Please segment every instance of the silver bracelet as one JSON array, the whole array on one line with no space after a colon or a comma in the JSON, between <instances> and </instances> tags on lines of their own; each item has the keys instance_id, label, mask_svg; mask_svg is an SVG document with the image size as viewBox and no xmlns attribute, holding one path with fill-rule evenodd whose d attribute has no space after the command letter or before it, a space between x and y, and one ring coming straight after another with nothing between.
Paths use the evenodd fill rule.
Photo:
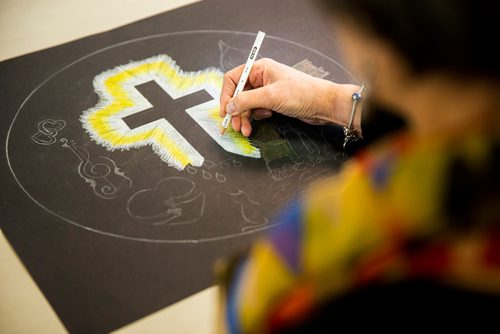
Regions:
<instances>
[{"instance_id":1,"label":"silver bracelet","mask_svg":"<svg viewBox=\"0 0 500 334\"><path fill-rule=\"evenodd\" d=\"M349 142L359 140L360 136L356 129L353 128L353 123L357 105L363 98L362 94L366 92L366 85L364 82L358 92L353 92L352 97L353 102L350 119L347 127L343 127L344 135L345 137L343 146L344 150Z\"/></svg>"}]
</instances>

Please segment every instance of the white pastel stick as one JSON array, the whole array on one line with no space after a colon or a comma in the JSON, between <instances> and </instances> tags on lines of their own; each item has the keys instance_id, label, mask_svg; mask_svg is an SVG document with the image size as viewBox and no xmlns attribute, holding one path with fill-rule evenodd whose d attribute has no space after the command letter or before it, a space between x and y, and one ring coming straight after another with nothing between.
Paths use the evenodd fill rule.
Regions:
<instances>
[{"instance_id":1,"label":"white pastel stick","mask_svg":"<svg viewBox=\"0 0 500 334\"><path fill-rule=\"evenodd\" d=\"M234 98L238 94L244 89L253 65L256 59L266 33L259 31L256 38L249 55L237 86L233 96ZM231 114L227 113L223 120L222 125L222 129L220 135L223 135L230 122L232 117Z\"/></svg>"}]
</instances>

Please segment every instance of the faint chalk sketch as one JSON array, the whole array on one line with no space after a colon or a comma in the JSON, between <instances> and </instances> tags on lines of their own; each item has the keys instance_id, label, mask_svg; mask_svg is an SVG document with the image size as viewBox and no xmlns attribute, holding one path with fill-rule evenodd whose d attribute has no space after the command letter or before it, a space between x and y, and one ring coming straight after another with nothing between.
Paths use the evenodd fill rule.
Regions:
<instances>
[{"instance_id":1,"label":"faint chalk sketch","mask_svg":"<svg viewBox=\"0 0 500 334\"><path fill-rule=\"evenodd\" d=\"M276 159L266 162L266 167L271 177L276 181L283 180L292 176L296 173L297 169L295 167L296 163L288 157L281 157L283 158Z\"/></svg>"},{"instance_id":2,"label":"faint chalk sketch","mask_svg":"<svg viewBox=\"0 0 500 334\"><path fill-rule=\"evenodd\" d=\"M205 160L203 163L203 167L205 167L209 169L214 168L216 165L216 163L209 160ZM206 170L202 170L202 176L205 180L209 180L212 179L212 173L211 173Z\"/></svg>"},{"instance_id":3,"label":"faint chalk sketch","mask_svg":"<svg viewBox=\"0 0 500 334\"><path fill-rule=\"evenodd\" d=\"M328 127L321 127L320 136L323 143L323 152L322 156L325 157L330 157L331 159L329 160L341 161L345 160L347 157L345 154L344 150L336 150L332 144L332 143L336 141L336 140L333 136L332 138L332 133L328 131Z\"/></svg>"},{"instance_id":4,"label":"faint chalk sketch","mask_svg":"<svg viewBox=\"0 0 500 334\"><path fill-rule=\"evenodd\" d=\"M293 197L298 195L302 190L306 184L312 184L328 173L329 169L326 168L314 171L309 169L298 170L301 164L297 163L298 164L284 166L280 169L274 168L272 169L268 168L274 180L268 188L270 194L272 194L270 203L274 205L281 205L285 204Z\"/></svg>"},{"instance_id":5,"label":"faint chalk sketch","mask_svg":"<svg viewBox=\"0 0 500 334\"><path fill-rule=\"evenodd\" d=\"M201 174L203 178L208 181L213 179L215 174L215 180L220 183L226 182L227 178L223 174L215 170L218 168L229 168L231 165L227 162L230 161L234 167L241 167L241 163L233 158L231 158L217 163L209 160L204 160L203 165L200 169L201 169ZM186 170L189 174L194 175L198 172L198 168L187 164Z\"/></svg>"},{"instance_id":6,"label":"faint chalk sketch","mask_svg":"<svg viewBox=\"0 0 500 334\"><path fill-rule=\"evenodd\" d=\"M128 187L132 187L132 180L128 177L120 170L112 159L103 156L99 156L101 162L95 163L91 162L89 152L84 148L78 145L73 141L69 141L65 138L61 138L62 147L70 149L73 154L80 160L78 168L78 174L88 183L89 183L95 194L100 198L109 200L115 198L119 189L118 184L124 182L128 183ZM116 183L110 179L115 176L119 179Z\"/></svg>"},{"instance_id":7,"label":"faint chalk sketch","mask_svg":"<svg viewBox=\"0 0 500 334\"><path fill-rule=\"evenodd\" d=\"M262 140L256 140L256 145L260 148L262 157L264 158L270 176L276 181L283 180L292 177L298 171L302 170L307 166L314 167L314 165L330 158L327 157L323 158L321 145L316 142L305 132L296 130L293 126L287 123L283 123L271 130L267 130L267 135L269 138ZM274 132L275 136L271 137L270 133Z\"/></svg>"},{"instance_id":8,"label":"faint chalk sketch","mask_svg":"<svg viewBox=\"0 0 500 334\"><path fill-rule=\"evenodd\" d=\"M221 40L220 39L218 43L219 49L219 60L220 68L225 72L239 65L243 64L246 60L248 56L248 49L237 48L230 45ZM262 57L258 55L256 59L260 59Z\"/></svg>"},{"instance_id":9,"label":"faint chalk sketch","mask_svg":"<svg viewBox=\"0 0 500 334\"><path fill-rule=\"evenodd\" d=\"M328 76L330 73L325 70L321 67L318 67L313 64L309 59L305 59L297 63L291 67L296 69L312 76L320 78L324 78Z\"/></svg>"},{"instance_id":10,"label":"faint chalk sketch","mask_svg":"<svg viewBox=\"0 0 500 334\"><path fill-rule=\"evenodd\" d=\"M207 180L210 180L212 178L212 174L204 170L202 172L202 177Z\"/></svg>"},{"instance_id":11,"label":"faint chalk sketch","mask_svg":"<svg viewBox=\"0 0 500 334\"><path fill-rule=\"evenodd\" d=\"M232 167L239 168L242 166L242 163L239 161L233 158L229 158L219 163L219 166L224 169Z\"/></svg>"},{"instance_id":12,"label":"faint chalk sketch","mask_svg":"<svg viewBox=\"0 0 500 334\"><path fill-rule=\"evenodd\" d=\"M59 120L47 119L38 123L37 127L38 131L31 136L31 140L36 143L42 145L51 145L57 142L57 136L62 129L66 126L66 122L63 120Z\"/></svg>"},{"instance_id":13,"label":"faint chalk sketch","mask_svg":"<svg viewBox=\"0 0 500 334\"><path fill-rule=\"evenodd\" d=\"M205 193L201 191L197 191L195 183L187 178L179 177L168 177L157 182L153 188L144 189L137 192L131 196L127 202L127 212L133 218L138 220L143 223L154 225L169 225L169 226L193 223L197 221L203 216L205 208Z\"/></svg>"},{"instance_id":14,"label":"faint chalk sketch","mask_svg":"<svg viewBox=\"0 0 500 334\"><path fill-rule=\"evenodd\" d=\"M262 215L262 211L260 207L260 203L252 199L249 194L242 190L240 190L236 193L230 193L234 202L239 205L242 218L248 223L252 226L247 226L242 229L242 231L247 231L252 229L261 227L268 224L268 219Z\"/></svg>"},{"instance_id":15,"label":"faint chalk sketch","mask_svg":"<svg viewBox=\"0 0 500 334\"><path fill-rule=\"evenodd\" d=\"M186 169L188 173L192 174L193 175L197 173L197 169L194 167L190 165L187 165Z\"/></svg>"},{"instance_id":16,"label":"faint chalk sketch","mask_svg":"<svg viewBox=\"0 0 500 334\"><path fill-rule=\"evenodd\" d=\"M215 162L208 160L205 159L203 165L204 166L208 168L213 168L216 164Z\"/></svg>"},{"instance_id":17,"label":"faint chalk sketch","mask_svg":"<svg viewBox=\"0 0 500 334\"><path fill-rule=\"evenodd\" d=\"M296 129L288 124L283 124L277 128L278 132L283 135L286 140L291 147L300 157L309 156L318 156L321 152L320 148L317 145L305 132L296 130Z\"/></svg>"},{"instance_id":18,"label":"faint chalk sketch","mask_svg":"<svg viewBox=\"0 0 500 334\"><path fill-rule=\"evenodd\" d=\"M292 197L292 194L296 194L294 192L295 190L292 184L288 182L279 182L282 180L275 180L271 185L269 188L270 192L276 191L275 192L271 199L271 204L280 204L285 203L288 199ZM289 188L292 187L292 189Z\"/></svg>"},{"instance_id":19,"label":"faint chalk sketch","mask_svg":"<svg viewBox=\"0 0 500 334\"><path fill-rule=\"evenodd\" d=\"M224 175L217 172L216 173L216 180L221 183L226 182L227 178Z\"/></svg>"}]
</instances>

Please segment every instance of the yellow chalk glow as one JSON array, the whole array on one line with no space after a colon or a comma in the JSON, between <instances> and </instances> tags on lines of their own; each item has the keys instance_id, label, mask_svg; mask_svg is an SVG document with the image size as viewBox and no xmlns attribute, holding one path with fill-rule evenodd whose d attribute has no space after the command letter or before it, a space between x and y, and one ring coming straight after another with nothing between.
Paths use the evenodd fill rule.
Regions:
<instances>
[{"instance_id":1,"label":"yellow chalk glow","mask_svg":"<svg viewBox=\"0 0 500 334\"><path fill-rule=\"evenodd\" d=\"M174 127L165 119L158 120L130 130L122 118L150 108L150 104L134 87L143 83L154 80L174 99L205 89L212 96L213 100L185 110L207 133L227 151L237 154L256 158L260 158L260 151L252 145L249 140L240 134L229 130L224 138L218 138L219 128L222 120L219 116L218 99L222 83L223 72L213 68L195 72L183 72L168 55L160 55L141 61L127 64L102 73L95 77L94 82L95 91L100 97L99 103L94 107L84 112L81 118L83 126L94 140L110 150L137 148L149 145L166 162L171 166L178 169L183 169L189 164L196 166L201 166L204 159Z\"/></svg>"}]
</instances>

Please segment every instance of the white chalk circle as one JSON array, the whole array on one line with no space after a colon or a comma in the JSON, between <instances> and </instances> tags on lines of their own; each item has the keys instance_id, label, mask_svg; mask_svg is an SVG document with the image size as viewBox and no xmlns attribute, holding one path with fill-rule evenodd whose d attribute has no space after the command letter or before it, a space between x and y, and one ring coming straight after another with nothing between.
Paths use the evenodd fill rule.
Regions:
<instances>
[{"instance_id":1,"label":"white chalk circle","mask_svg":"<svg viewBox=\"0 0 500 334\"><path fill-rule=\"evenodd\" d=\"M238 159L238 168L224 162L233 156L227 154L221 159L209 157L213 164L181 172L169 169L148 150L109 152L92 141L82 128L79 119L82 111L94 106L98 101L92 86L92 79L98 74L122 64L147 58L159 54L169 54L185 71L197 71L212 67L225 71L245 61L255 33L220 30L198 30L157 34L121 42L90 53L68 64L49 76L31 91L19 107L8 129L5 146L8 165L13 177L23 192L39 207L62 221L94 233L127 240L157 243L199 243L238 237L262 231L272 225L249 227L244 224L249 215L241 201L228 206L235 212L224 212L222 201L232 201L231 193L245 192L248 196L248 210L253 210L260 205L269 205L270 199L256 196L257 188L246 180L240 184L233 183L228 170L235 169L239 173L245 173L245 160ZM261 56L273 58L288 65L306 61L334 81L356 82L352 75L337 61L310 47L279 37L267 35L261 50ZM188 184L185 191L148 206L136 206L138 200L148 201L153 190L172 193L167 184ZM263 162L261 183L267 184L272 181ZM188 207L196 207L195 213L185 219L177 218ZM46 119L45 133L37 134L37 128ZM66 126L55 131L51 125L57 122ZM32 140L47 137L43 145ZM161 211L161 205L168 205L168 210ZM196 180L179 183L183 178ZM160 211L148 213L144 208ZM147 163L147 176L142 172ZM265 207L265 212L271 212L271 207ZM264 221L257 216L254 221Z\"/></svg>"}]
</instances>

